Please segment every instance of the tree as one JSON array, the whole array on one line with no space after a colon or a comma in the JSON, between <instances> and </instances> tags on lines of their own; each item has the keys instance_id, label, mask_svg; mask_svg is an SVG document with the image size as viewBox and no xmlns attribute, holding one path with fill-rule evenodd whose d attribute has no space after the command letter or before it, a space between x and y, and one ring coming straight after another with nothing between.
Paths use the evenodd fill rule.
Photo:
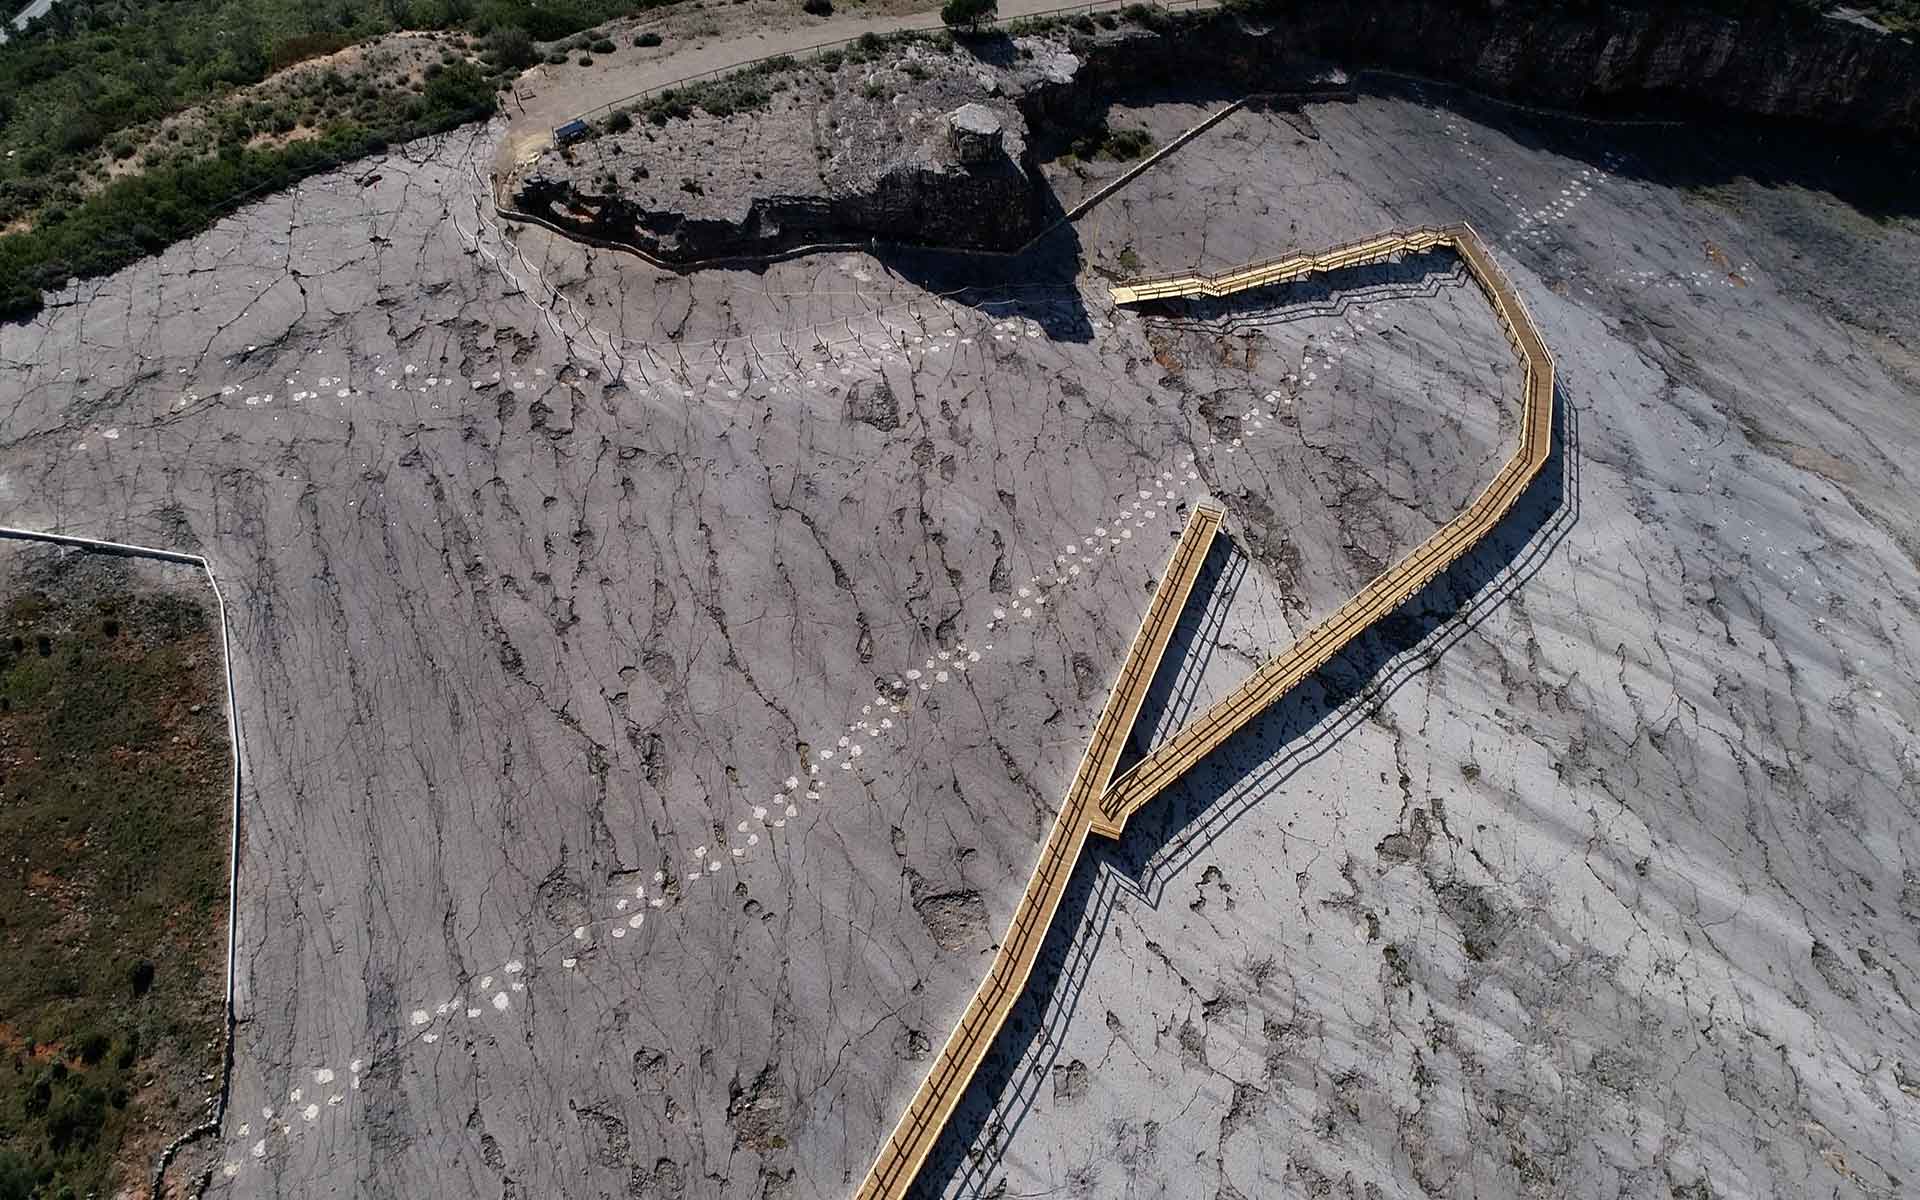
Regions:
<instances>
[{"instance_id":1,"label":"tree","mask_svg":"<svg viewBox=\"0 0 1920 1200\"><path fill-rule=\"evenodd\" d=\"M941 10L941 18L944 24L950 27L965 27L970 31L976 31L981 24L993 21L997 16L997 0L947 0Z\"/></svg>"},{"instance_id":2,"label":"tree","mask_svg":"<svg viewBox=\"0 0 1920 1200\"><path fill-rule=\"evenodd\" d=\"M531 37L525 29L509 26L497 29L489 36L488 45L499 64L516 72L525 69L540 59Z\"/></svg>"}]
</instances>

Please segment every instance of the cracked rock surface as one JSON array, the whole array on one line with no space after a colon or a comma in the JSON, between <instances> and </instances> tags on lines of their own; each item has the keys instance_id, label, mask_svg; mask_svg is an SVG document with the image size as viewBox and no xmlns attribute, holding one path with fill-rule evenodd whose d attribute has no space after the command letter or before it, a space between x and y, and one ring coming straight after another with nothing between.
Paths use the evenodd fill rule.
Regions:
<instances>
[{"instance_id":1,"label":"cracked rock surface","mask_svg":"<svg viewBox=\"0 0 1920 1200\"><path fill-rule=\"evenodd\" d=\"M946 1193L1192 1196L1901 1194L1919 1169L1912 820L1920 774L1914 683L1916 549L1910 461L1884 448L1915 445L1910 273L1920 244L1908 219L1870 230L1833 199L1740 183L1689 194L1647 181L1671 167L1648 137L1543 123L1493 128L1423 104L1364 101L1222 128L1231 150L1187 159L1185 178L1149 177L1099 227L1098 242L1219 269L1272 244L1317 246L1373 228L1466 216L1515 273L1560 362L1561 438L1545 478L1492 540L1139 818L1125 840L1084 862L1033 994L936 1163ZM1190 654L1156 683L1160 737L1248 669L1220 652ZM1229 562L1189 611L1182 635L1226 646L1248 596ZM1271 319L1270 305L1221 304L1242 320Z\"/></svg>"},{"instance_id":2,"label":"cracked rock surface","mask_svg":"<svg viewBox=\"0 0 1920 1200\"><path fill-rule=\"evenodd\" d=\"M880 240L1006 250L1024 243L1049 214L1036 182L1024 110L1066 109L1080 61L1058 41L1025 36L1007 41L1004 63L914 42L893 55L790 66L752 84L767 90L763 106L716 117L701 109L656 123L643 115L627 129L548 151L511 186L517 207L591 236L637 246L659 258L678 263L824 243Z\"/></svg>"},{"instance_id":3,"label":"cracked rock surface","mask_svg":"<svg viewBox=\"0 0 1920 1200\"><path fill-rule=\"evenodd\" d=\"M1666 183L1668 158L1713 132L1608 130L1410 92L1231 118L1014 266L841 254L681 278L482 216L493 129L403 146L372 170L317 178L0 333L0 496L12 523L193 548L211 558L232 603L245 780L237 1063L213 1195L838 1197L852 1189L982 972L1188 505L1211 494L1228 504L1235 547L1210 568L1140 737L1163 735L1471 498L1510 448L1518 374L1486 306L1444 255L1177 313L1113 311L1105 276L1238 262L1423 221L1472 220L1514 276L1560 360L1564 435L1547 477L1502 532L1083 865L1034 996L941 1156L933 1189L1145 1195L1635 1193L1895 1195L1917 1172L1914 1013L1915 606L1913 228L1868 221L1823 192L1735 181L1689 192ZM1134 109L1163 144L1193 109Z\"/></svg>"}]
</instances>

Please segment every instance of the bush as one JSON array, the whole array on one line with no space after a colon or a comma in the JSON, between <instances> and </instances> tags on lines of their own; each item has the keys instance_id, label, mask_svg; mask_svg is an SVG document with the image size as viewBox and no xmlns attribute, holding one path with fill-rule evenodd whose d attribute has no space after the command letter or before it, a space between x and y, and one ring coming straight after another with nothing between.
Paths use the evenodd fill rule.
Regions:
<instances>
[{"instance_id":1,"label":"bush","mask_svg":"<svg viewBox=\"0 0 1920 1200\"><path fill-rule=\"evenodd\" d=\"M593 60L591 56L586 54L581 54L576 61L578 66L587 67L593 65Z\"/></svg>"},{"instance_id":2,"label":"bush","mask_svg":"<svg viewBox=\"0 0 1920 1200\"><path fill-rule=\"evenodd\" d=\"M88 1066L95 1066L104 1059L112 1044L109 1036L96 1030L88 1033L79 1039L76 1049L81 1061Z\"/></svg>"},{"instance_id":3,"label":"bush","mask_svg":"<svg viewBox=\"0 0 1920 1200\"><path fill-rule=\"evenodd\" d=\"M633 126L632 118L626 110L616 110L606 119L605 126L608 132L617 134L628 132Z\"/></svg>"},{"instance_id":4,"label":"bush","mask_svg":"<svg viewBox=\"0 0 1920 1200\"><path fill-rule=\"evenodd\" d=\"M340 123L320 137L272 149L250 150L239 144L226 145L217 159L179 162L115 181L75 206L61 222L40 221L33 229L0 238L0 319L23 318L38 310L40 289L62 286L68 278L108 274L162 246L201 230L241 199L278 190L304 177L386 149L389 141L422 136L492 114L497 104L493 88L473 64L462 62L440 72L404 112L391 107L383 120Z\"/></svg>"},{"instance_id":5,"label":"bush","mask_svg":"<svg viewBox=\"0 0 1920 1200\"><path fill-rule=\"evenodd\" d=\"M1150 30L1163 32L1175 23L1175 18L1169 13L1155 5L1136 3L1127 6L1121 10L1121 17Z\"/></svg>"},{"instance_id":6,"label":"bush","mask_svg":"<svg viewBox=\"0 0 1920 1200\"><path fill-rule=\"evenodd\" d=\"M956 28L964 27L970 30L977 30L981 24L991 22L997 15L997 0L947 0L941 10L941 21L947 26Z\"/></svg>"},{"instance_id":7,"label":"bush","mask_svg":"<svg viewBox=\"0 0 1920 1200\"><path fill-rule=\"evenodd\" d=\"M106 1095L97 1088L83 1086L66 1089L48 1112L46 1123L48 1144L56 1154L62 1154L71 1148L81 1149L90 1146L97 1140L105 1121Z\"/></svg>"},{"instance_id":8,"label":"bush","mask_svg":"<svg viewBox=\"0 0 1920 1200\"><path fill-rule=\"evenodd\" d=\"M663 39L660 33L652 31L647 31L634 37L633 46L640 48L647 48L661 46Z\"/></svg>"},{"instance_id":9,"label":"bush","mask_svg":"<svg viewBox=\"0 0 1920 1200\"><path fill-rule=\"evenodd\" d=\"M803 0L802 9L806 14L823 17L829 16L834 12L831 0Z\"/></svg>"},{"instance_id":10,"label":"bush","mask_svg":"<svg viewBox=\"0 0 1920 1200\"><path fill-rule=\"evenodd\" d=\"M594 39L588 47L595 54L610 54L616 51L616 46L611 40L604 38Z\"/></svg>"},{"instance_id":11,"label":"bush","mask_svg":"<svg viewBox=\"0 0 1920 1200\"><path fill-rule=\"evenodd\" d=\"M1154 148L1153 138L1143 129L1129 129L1115 130L1102 126L1074 140L1071 147L1072 153L1083 159L1105 157L1121 161L1129 161L1141 158Z\"/></svg>"},{"instance_id":12,"label":"bush","mask_svg":"<svg viewBox=\"0 0 1920 1200\"><path fill-rule=\"evenodd\" d=\"M1129 161L1143 157L1153 149L1153 138L1143 129L1124 129L1111 133L1106 140L1105 151L1109 156L1122 161Z\"/></svg>"},{"instance_id":13,"label":"bush","mask_svg":"<svg viewBox=\"0 0 1920 1200\"><path fill-rule=\"evenodd\" d=\"M538 61L538 54L532 39L523 28L508 28L494 31L487 39L487 53L499 66L515 71L524 70Z\"/></svg>"},{"instance_id":14,"label":"bush","mask_svg":"<svg viewBox=\"0 0 1920 1200\"><path fill-rule=\"evenodd\" d=\"M548 54L546 58L546 62L551 65L564 65L568 60L568 55L563 51L555 51Z\"/></svg>"}]
</instances>

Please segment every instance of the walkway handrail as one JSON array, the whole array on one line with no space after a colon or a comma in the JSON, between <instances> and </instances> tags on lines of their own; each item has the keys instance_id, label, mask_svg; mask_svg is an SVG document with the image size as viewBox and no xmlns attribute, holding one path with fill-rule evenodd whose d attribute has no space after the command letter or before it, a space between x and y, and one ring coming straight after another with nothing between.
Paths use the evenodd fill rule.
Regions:
<instances>
[{"instance_id":1,"label":"walkway handrail","mask_svg":"<svg viewBox=\"0 0 1920 1200\"><path fill-rule=\"evenodd\" d=\"M1106 789L1141 705L1225 514L1218 506L1197 505L1181 535L1090 738L1089 744L988 972L870 1170L857 1195L863 1200L904 1197L1022 992L1087 838L1094 800Z\"/></svg>"},{"instance_id":2,"label":"walkway handrail","mask_svg":"<svg viewBox=\"0 0 1920 1200\"><path fill-rule=\"evenodd\" d=\"M1469 225L1462 224L1441 228L1425 227L1348 244L1317 255L1286 256L1215 277L1184 276L1177 279L1113 289L1117 301L1122 291L1156 298L1177 295L1219 296L1320 270L1341 269L1442 245L1455 249L1487 296L1523 366L1523 417L1520 444L1495 477L1466 508L1241 684L1133 766L1102 796L1094 831L1117 839L1132 815L1331 658L1374 622L1406 601L1464 553L1504 517L1546 463L1551 437L1554 362L1521 298Z\"/></svg>"},{"instance_id":3,"label":"walkway handrail","mask_svg":"<svg viewBox=\"0 0 1920 1200\"><path fill-rule=\"evenodd\" d=\"M1544 466L1551 444L1555 364L1522 300L1469 224L1420 227L1355 241L1314 254L1293 254L1256 263L1219 276L1180 275L1113 288L1116 304L1199 295L1219 296L1443 246L1453 247L1487 296L1523 366L1523 411L1519 446L1494 479L1468 507L1241 685L1115 780L1112 772L1223 514L1204 505L1191 516L1116 681L992 965L856 1193L858 1200L897 1200L906 1194L1023 991L1089 833L1118 838L1130 817L1374 623L1401 605L1500 522Z\"/></svg>"}]
</instances>

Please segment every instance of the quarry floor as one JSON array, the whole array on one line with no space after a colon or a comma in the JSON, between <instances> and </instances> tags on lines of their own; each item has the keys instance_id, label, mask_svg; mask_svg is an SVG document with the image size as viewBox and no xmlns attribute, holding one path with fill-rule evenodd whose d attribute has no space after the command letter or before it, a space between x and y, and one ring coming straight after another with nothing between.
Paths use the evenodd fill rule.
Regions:
<instances>
[{"instance_id":1,"label":"quarry floor","mask_svg":"<svg viewBox=\"0 0 1920 1200\"><path fill-rule=\"evenodd\" d=\"M194 549L210 558L231 600L245 778L235 1081L213 1160L216 1196L838 1197L851 1190L983 968L1188 505L1218 499L1233 543L1206 576L1143 728L1169 731L1461 506L1506 453L1518 374L1489 310L1452 259L1422 258L1210 308L1136 315L1106 302L1113 277L1235 263L1421 222L1472 221L1521 288L1560 364L1558 453L1509 525L1082 867L1038 988L937 1159L930 1194L1891 1196L1919 1174L1917 645L1918 237L1911 212L1868 212L1720 130L1578 123L1408 85L1293 112L1240 112L1019 262L838 254L679 278L492 218L483 198L502 126L460 130L246 208L194 242L60 297L34 325L0 328L0 505L12 524ZM1169 98L1116 115L1166 140L1206 107Z\"/></svg>"}]
</instances>

